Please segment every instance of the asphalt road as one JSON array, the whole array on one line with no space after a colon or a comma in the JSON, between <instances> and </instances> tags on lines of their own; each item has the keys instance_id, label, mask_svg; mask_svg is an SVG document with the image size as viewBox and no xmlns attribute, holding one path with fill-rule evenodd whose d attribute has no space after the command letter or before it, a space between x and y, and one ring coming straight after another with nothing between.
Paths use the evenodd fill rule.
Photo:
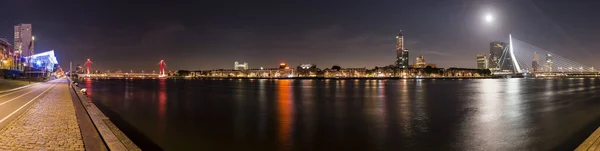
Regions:
<instances>
[{"instance_id":1,"label":"asphalt road","mask_svg":"<svg viewBox=\"0 0 600 151\"><path fill-rule=\"evenodd\" d=\"M24 112L32 105L41 99L47 92L53 88L58 84L67 84L67 79L58 79L47 82L37 84L27 88L11 92L0 94L0 129L5 126Z\"/></svg>"}]
</instances>

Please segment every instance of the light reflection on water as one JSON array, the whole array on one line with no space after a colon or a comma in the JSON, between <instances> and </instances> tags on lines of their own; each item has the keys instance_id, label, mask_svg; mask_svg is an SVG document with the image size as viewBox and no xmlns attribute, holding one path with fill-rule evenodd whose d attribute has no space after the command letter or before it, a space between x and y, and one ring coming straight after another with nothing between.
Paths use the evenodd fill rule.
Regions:
<instances>
[{"instance_id":1,"label":"light reflection on water","mask_svg":"<svg viewBox=\"0 0 600 151\"><path fill-rule=\"evenodd\" d=\"M159 80L158 85L158 117L157 115L158 121L158 125L157 129L158 135L162 138L164 138L165 134L167 121L166 117L167 109L167 92L166 79L157 79Z\"/></svg>"},{"instance_id":2,"label":"light reflection on water","mask_svg":"<svg viewBox=\"0 0 600 151\"><path fill-rule=\"evenodd\" d=\"M90 80L82 86L87 87L90 95L96 103L117 114L155 143L167 150L395 150L544 150L574 147L583 140L570 139L599 117L600 98L596 93L599 80L591 79L505 79L449 80L406 79L396 80L292 80L288 79L232 80L223 79L205 80Z\"/></svg>"},{"instance_id":3,"label":"light reflection on water","mask_svg":"<svg viewBox=\"0 0 600 151\"><path fill-rule=\"evenodd\" d=\"M293 113L293 102L291 88L291 80L277 80L277 90L278 96L277 100L279 125L278 128L278 137L280 144L281 148L289 148L291 144L290 139L291 131L294 120L292 119Z\"/></svg>"}]
</instances>

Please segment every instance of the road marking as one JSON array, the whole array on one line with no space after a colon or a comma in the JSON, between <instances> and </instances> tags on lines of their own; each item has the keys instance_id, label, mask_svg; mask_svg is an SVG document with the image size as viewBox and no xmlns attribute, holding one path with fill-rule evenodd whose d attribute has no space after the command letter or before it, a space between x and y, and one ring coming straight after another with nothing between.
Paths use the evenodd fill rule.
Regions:
<instances>
[{"instance_id":1,"label":"road marking","mask_svg":"<svg viewBox=\"0 0 600 151\"><path fill-rule=\"evenodd\" d=\"M29 101L25 104L18 108L17 110L13 111L13 112L2 119L0 121L1 124L3 122L13 115L22 109L33 101L39 97L43 94L45 93L52 88L58 84L55 84L53 85L49 88L47 89L43 92L38 95L34 98Z\"/></svg>"},{"instance_id":2,"label":"road marking","mask_svg":"<svg viewBox=\"0 0 600 151\"><path fill-rule=\"evenodd\" d=\"M30 91L19 96L13 98L4 102L0 103L0 106L12 101L24 96L30 93L32 93L32 92L37 90L38 89L33 89L35 90Z\"/></svg>"}]
</instances>

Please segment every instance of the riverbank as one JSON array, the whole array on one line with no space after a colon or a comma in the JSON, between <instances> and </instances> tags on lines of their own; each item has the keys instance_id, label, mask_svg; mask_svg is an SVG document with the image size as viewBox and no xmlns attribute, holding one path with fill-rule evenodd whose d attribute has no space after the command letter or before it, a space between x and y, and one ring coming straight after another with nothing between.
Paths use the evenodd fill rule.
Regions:
<instances>
[{"instance_id":1,"label":"riverbank","mask_svg":"<svg viewBox=\"0 0 600 151\"><path fill-rule=\"evenodd\" d=\"M72 93L75 107L81 112L77 114L84 115L87 113L87 118L81 118L84 116L78 116L80 123L87 123L88 127L81 127L82 132L84 137L84 143L92 143L95 147L98 144L97 137L101 137L103 143L108 149L113 150L142 150L133 142L116 126L111 121L102 111L101 112L92 101L88 100L86 95L82 93L80 88L76 86L72 86ZM86 142L86 139L91 140Z\"/></svg>"},{"instance_id":2,"label":"riverbank","mask_svg":"<svg viewBox=\"0 0 600 151\"><path fill-rule=\"evenodd\" d=\"M77 88L71 87L67 79L56 79L49 81L18 88L9 92L0 95L0 150L141 150L134 144L92 104L88 103Z\"/></svg>"},{"instance_id":3,"label":"riverbank","mask_svg":"<svg viewBox=\"0 0 600 151\"><path fill-rule=\"evenodd\" d=\"M87 88L98 107L138 145L144 149L121 124L125 123L165 150L444 150L573 150L598 127L594 122L600 115L596 101L599 97L593 94L599 90L600 80L589 78L567 79L508 79L486 80L391 80L212 80L151 80L82 80L80 86ZM595 125L594 129L588 131L588 125ZM115 122L115 116L124 122Z\"/></svg>"}]
</instances>

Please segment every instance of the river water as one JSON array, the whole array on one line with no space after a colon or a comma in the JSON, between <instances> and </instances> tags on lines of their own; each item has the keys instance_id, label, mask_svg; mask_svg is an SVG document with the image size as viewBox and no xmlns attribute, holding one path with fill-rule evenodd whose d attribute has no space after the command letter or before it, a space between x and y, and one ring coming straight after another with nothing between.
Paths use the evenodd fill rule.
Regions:
<instances>
[{"instance_id":1,"label":"river water","mask_svg":"<svg viewBox=\"0 0 600 151\"><path fill-rule=\"evenodd\" d=\"M572 78L568 79L507 79L423 80L418 79L402 80L343 80L225 79L181 80L166 79L130 80L102 80L84 79L79 86L88 88L89 96L105 113L139 145L145 149L161 148L165 150L447 150L572 150L600 125L600 79L590 78Z\"/></svg>"}]
</instances>

